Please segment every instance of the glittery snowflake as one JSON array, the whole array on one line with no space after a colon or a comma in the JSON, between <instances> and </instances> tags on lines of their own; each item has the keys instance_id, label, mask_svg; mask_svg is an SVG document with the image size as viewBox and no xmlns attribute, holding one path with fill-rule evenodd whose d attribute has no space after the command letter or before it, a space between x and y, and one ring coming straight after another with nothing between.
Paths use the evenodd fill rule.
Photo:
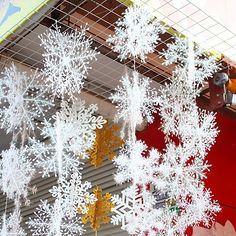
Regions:
<instances>
[{"instance_id":1,"label":"glittery snowflake","mask_svg":"<svg viewBox=\"0 0 236 236\"><path fill-rule=\"evenodd\" d=\"M89 151L90 160L90 164L95 166L96 168L101 166L103 164L103 160L107 157L110 161L111 160L116 156L117 150L118 149L124 144L124 141L120 138L119 134L120 129L118 125L119 124L114 124L110 125L108 123L104 125L102 129L97 129L96 132L96 139L92 147Z\"/></svg>"},{"instance_id":2,"label":"glittery snowflake","mask_svg":"<svg viewBox=\"0 0 236 236\"><path fill-rule=\"evenodd\" d=\"M73 99L75 93L79 93L83 85L88 73L89 67L89 62L96 59L97 52L92 49L91 50L92 42L86 35L87 27L83 28L81 27L80 31L66 32L62 32L60 27L56 26L55 29L51 29L42 35L40 36L41 44L45 50L43 55L44 59L44 69L43 71L46 76L46 83L51 89L54 95L59 97Z\"/></svg>"},{"instance_id":3,"label":"glittery snowflake","mask_svg":"<svg viewBox=\"0 0 236 236\"><path fill-rule=\"evenodd\" d=\"M150 192L145 190L141 191L138 187L133 186L122 191L122 196L116 195L112 196L112 203L116 206L111 210L115 213L111 218L111 222L115 225L121 224L123 230L126 230L129 234L133 235L145 235L148 231L149 233L153 232L154 234L156 227L157 229L160 219L161 214L162 210L154 208L155 203L155 199Z\"/></svg>"},{"instance_id":4,"label":"glittery snowflake","mask_svg":"<svg viewBox=\"0 0 236 236\"><path fill-rule=\"evenodd\" d=\"M137 72L134 71L131 78L127 75L121 78L122 86L117 86L116 91L110 98L113 103L117 104L118 113L117 116L118 119L121 119L128 124L132 134L135 134L135 129L137 125L142 123L145 118L149 123L153 122L153 113L157 113L157 107L159 99L157 97L157 93L155 89L151 88L149 79L145 78L140 78Z\"/></svg>"},{"instance_id":5,"label":"glittery snowflake","mask_svg":"<svg viewBox=\"0 0 236 236\"><path fill-rule=\"evenodd\" d=\"M219 68L215 57L209 54L204 52L204 50L197 45L193 45L190 39L178 37L175 37L175 42L167 44L167 49L161 53L165 60L164 65L168 66L168 65L172 64L177 63L177 67L176 72L181 68L185 68L188 72L190 76L188 79L193 80L195 84L200 84L206 79L212 76Z\"/></svg>"},{"instance_id":6,"label":"glittery snowflake","mask_svg":"<svg viewBox=\"0 0 236 236\"><path fill-rule=\"evenodd\" d=\"M1 87L0 97L2 106L0 110L0 117L1 127L5 129L7 133L11 132L15 132L16 129L23 128L25 133L27 129L28 130L34 130L36 124L35 119L42 117L49 107L54 106L45 92L45 87L44 89L40 83L41 79L40 75L37 71L33 72L29 75L25 72L19 71L13 63L9 68L5 68L5 69L2 73L3 78L0 81L0 89Z\"/></svg>"},{"instance_id":7,"label":"glittery snowflake","mask_svg":"<svg viewBox=\"0 0 236 236\"><path fill-rule=\"evenodd\" d=\"M110 223L110 215L111 209L115 206L111 203L111 199L112 195L108 192L104 194L103 195L101 187L96 186L98 187L94 188L93 192L97 200L96 202L88 204L88 210L86 214L82 217L82 223L84 224L88 224L86 223L91 222L90 227L95 231L96 231L100 228L101 224L106 224Z\"/></svg>"},{"instance_id":8,"label":"glittery snowflake","mask_svg":"<svg viewBox=\"0 0 236 236\"><path fill-rule=\"evenodd\" d=\"M147 145L141 141L137 141L123 148L118 156L114 160L115 165L117 168L117 172L115 175L115 181L119 184L129 181L131 181L133 184L144 185L156 182L156 172L158 169L158 163L160 156L157 150L153 149L149 151L147 149Z\"/></svg>"},{"instance_id":9,"label":"glittery snowflake","mask_svg":"<svg viewBox=\"0 0 236 236\"><path fill-rule=\"evenodd\" d=\"M69 219L63 211L62 206L61 200L60 199L56 199L54 203L50 204L46 201L42 201L40 206L36 209L35 216L34 218L30 218L28 222L27 223L33 236L49 235L52 236L65 236L82 235L84 231L83 227L79 218L75 217Z\"/></svg>"},{"instance_id":10,"label":"glittery snowflake","mask_svg":"<svg viewBox=\"0 0 236 236\"><path fill-rule=\"evenodd\" d=\"M88 191L92 186L90 182L86 181L83 184L81 174L77 172L72 174L70 179L66 179L66 178L62 176L58 181L58 186L53 186L52 190L48 190L52 193L52 196L56 198L60 197L61 199L61 206L66 215L69 219L75 217L78 210L81 214L85 214L88 210L87 205L89 204L93 204L96 200L94 194L90 194Z\"/></svg>"},{"instance_id":11,"label":"glittery snowflake","mask_svg":"<svg viewBox=\"0 0 236 236\"><path fill-rule=\"evenodd\" d=\"M107 42L113 45L113 50L119 54L119 59L123 60L129 57L140 58L144 62L147 58L146 54L153 52L157 44L160 39L159 35L164 33L165 29L156 19L151 16L150 12L142 8L137 6L133 6L128 8L124 13L124 17L120 19L116 22L115 33L113 36L108 37Z\"/></svg>"},{"instance_id":12,"label":"glittery snowflake","mask_svg":"<svg viewBox=\"0 0 236 236\"><path fill-rule=\"evenodd\" d=\"M35 172L32 162L29 158L29 154L28 150L24 149L19 149L12 145L10 149L6 150L1 153L2 158L0 161L0 186L2 191L6 194L8 198L13 199L22 197L26 199L28 192L28 186Z\"/></svg>"}]
</instances>

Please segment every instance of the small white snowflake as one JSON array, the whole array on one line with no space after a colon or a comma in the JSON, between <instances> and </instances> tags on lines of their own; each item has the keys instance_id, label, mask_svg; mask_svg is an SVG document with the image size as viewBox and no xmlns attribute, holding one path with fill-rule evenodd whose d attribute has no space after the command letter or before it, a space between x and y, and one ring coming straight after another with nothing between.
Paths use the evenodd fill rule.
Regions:
<instances>
[{"instance_id":1,"label":"small white snowflake","mask_svg":"<svg viewBox=\"0 0 236 236\"><path fill-rule=\"evenodd\" d=\"M66 135L66 138L69 143L70 149L74 152L86 157L87 150L91 148L94 143L96 136L96 129L101 129L106 122L106 120L101 116L95 114L98 112L98 108L97 104L91 104L88 106L85 105L85 101L79 99L70 106L67 102L63 101L61 104L61 109L54 118L56 119L56 116L61 120L66 128L63 131L63 135Z\"/></svg>"},{"instance_id":2,"label":"small white snowflake","mask_svg":"<svg viewBox=\"0 0 236 236\"><path fill-rule=\"evenodd\" d=\"M0 186L2 191L6 194L8 198L13 199L22 197L26 199L28 192L28 186L35 172L32 162L29 158L29 153L27 149L19 149L12 145L10 149L6 150L1 153L2 158L0 161Z\"/></svg>"},{"instance_id":3,"label":"small white snowflake","mask_svg":"<svg viewBox=\"0 0 236 236\"><path fill-rule=\"evenodd\" d=\"M221 210L217 201L212 200L212 195L209 189L205 189L203 185L199 185L197 189L196 190L193 186L191 197L190 199L186 199L179 202L179 206L182 210L181 215L182 216L177 219L177 224L182 225L195 225L202 224L207 227L209 227L211 222L213 222L215 214Z\"/></svg>"},{"instance_id":4,"label":"small white snowflake","mask_svg":"<svg viewBox=\"0 0 236 236\"><path fill-rule=\"evenodd\" d=\"M35 218L29 218L28 222L27 223L33 236L40 236L44 235L57 236L69 236L82 235L84 231L83 226L79 218L75 217L69 219L63 211L62 207L61 206L62 204L60 199L56 199L54 203L51 205L46 201L42 201L40 206L38 207L37 208L35 213Z\"/></svg>"},{"instance_id":5,"label":"small white snowflake","mask_svg":"<svg viewBox=\"0 0 236 236\"><path fill-rule=\"evenodd\" d=\"M26 130L34 130L36 124L35 119L44 116L44 112L53 105L48 96L46 95L45 90L40 83L41 77L37 71L33 72L29 75L25 72L19 71L13 63L9 68L5 68L5 69L2 73L3 77L0 81L0 86L1 90L0 95L1 103L3 106L0 110L0 117L1 127L5 129L8 133L13 132L17 129L25 127Z\"/></svg>"},{"instance_id":6,"label":"small white snowflake","mask_svg":"<svg viewBox=\"0 0 236 236\"><path fill-rule=\"evenodd\" d=\"M132 143L121 150L120 154L114 159L115 166L117 167L117 172L114 176L116 183L120 184L129 181L131 181L133 184L144 185L156 182L156 172L158 169L158 162L160 159L160 155L156 149L147 150L147 145L141 141L137 141L134 143Z\"/></svg>"},{"instance_id":7,"label":"small white snowflake","mask_svg":"<svg viewBox=\"0 0 236 236\"><path fill-rule=\"evenodd\" d=\"M204 50L197 45L193 45L190 39L186 38L179 37L175 37L175 42L167 44L167 50L161 53L165 60L164 65L168 66L168 65L172 64L177 63L176 73L180 68L185 68L188 72L194 78L187 78L193 81L198 84L202 84L204 80L212 76L219 68L218 63L217 65L216 57L211 55L204 52Z\"/></svg>"},{"instance_id":8,"label":"small white snowflake","mask_svg":"<svg viewBox=\"0 0 236 236\"><path fill-rule=\"evenodd\" d=\"M184 145L193 151L191 156L194 156L199 155L203 158L206 156L207 152L215 142L216 136L217 138L218 131L216 127L215 116L212 112L207 112L203 110L197 109L196 109L189 112L185 111L184 119L182 119L179 123L179 134L182 141Z\"/></svg>"},{"instance_id":9,"label":"small white snowflake","mask_svg":"<svg viewBox=\"0 0 236 236\"><path fill-rule=\"evenodd\" d=\"M119 53L119 58L122 60L126 59L129 57L140 58L144 63L147 57L146 54L153 52L157 44L160 39L159 35L165 32L164 26L160 24L157 20L151 16L150 12L142 8L137 6L127 8L124 13L124 17L116 22L115 33L113 36L109 36L107 42L113 45L113 50Z\"/></svg>"},{"instance_id":10,"label":"small white snowflake","mask_svg":"<svg viewBox=\"0 0 236 236\"><path fill-rule=\"evenodd\" d=\"M150 87L150 80L146 78L140 78L137 72L134 71L132 78L127 75L121 78L122 86L118 86L115 90L115 92L110 98L113 103L117 104L118 113L117 116L118 119L122 119L124 122L129 124L131 131L131 133L135 133L135 129L137 125L142 123L145 118L150 124L154 119L152 114L157 112L157 107L159 100L157 96L157 91L153 88Z\"/></svg>"},{"instance_id":11,"label":"small white snowflake","mask_svg":"<svg viewBox=\"0 0 236 236\"><path fill-rule=\"evenodd\" d=\"M16 210L14 210L14 212L9 215L11 216L7 217L6 216L5 212L2 217L2 219L0 233L1 236L25 236L27 235L23 228L20 225L20 224L22 220L21 215L20 217L20 212Z\"/></svg>"},{"instance_id":12,"label":"small white snowflake","mask_svg":"<svg viewBox=\"0 0 236 236\"><path fill-rule=\"evenodd\" d=\"M81 27L80 31L66 32L61 32L60 27L56 26L55 29L51 29L45 33L40 36L41 44L45 50L45 53L43 54L44 60L44 67L43 71L46 77L46 83L51 89L54 95L59 97L66 98L68 95L68 99L73 99L75 93L79 93L84 83L84 79L87 77L88 71L90 68L88 65L90 61L95 60L98 53L91 48L92 42L86 35L87 27L83 28Z\"/></svg>"},{"instance_id":13,"label":"small white snowflake","mask_svg":"<svg viewBox=\"0 0 236 236\"><path fill-rule=\"evenodd\" d=\"M97 200L94 194L90 194L88 191L92 186L90 182L86 181L83 184L81 174L77 172L72 174L70 179L66 179L66 178L62 176L58 181L58 186L53 186L53 188L48 192L52 193L52 196L56 198L61 197L61 206L66 215L70 218L71 218L75 217L77 212L81 212L81 214L85 214L88 210L87 206L88 204L92 204Z\"/></svg>"},{"instance_id":14,"label":"small white snowflake","mask_svg":"<svg viewBox=\"0 0 236 236\"><path fill-rule=\"evenodd\" d=\"M155 203L155 199L149 191L139 189L133 185L127 189L122 191L122 197L119 197L119 195L114 195L111 200L115 207L111 210L116 214L111 217L111 224L117 225L121 223L122 229L127 231L130 235L144 235L148 232L150 233L154 231L154 233L157 225L158 225L159 219L161 215L162 210L154 208Z\"/></svg>"},{"instance_id":15,"label":"small white snowflake","mask_svg":"<svg viewBox=\"0 0 236 236\"><path fill-rule=\"evenodd\" d=\"M43 129L43 133L45 137L50 138L49 143L41 142L33 138L30 143L30 148L35 157L35 166L41 169L40 174L41 172L43 177L47 176L49 177L52 173L56 176L61 175L69 176L71 172L75 171L79 171L81 169L80 165L82 164L78 157L70 149L66 134L68 130L65 130L65 128L60 120L53 125L45 121L45 126Z\"/></svg>"},{"instance_id":16,"label":"small white snowflake","mask_svg":"<svg viewBox=\"0 0 236 236\"><path fill-rule=\"evenodd\" d=\"M156 178L155 187L163 193L167 192L170 197L177 199L182 197L183 199L188 196L191 192L194 185L197 191L198 186L202 181L205 177L205 173L208 169L209 165L202 158L197 156L193 158L188 154L192 154L188 149L179 145L178 146L173 143L169 143L166 148L165 152L162 156L162 159L159 160L159 165L156 169Z\"/></svg>"}]
</instances>

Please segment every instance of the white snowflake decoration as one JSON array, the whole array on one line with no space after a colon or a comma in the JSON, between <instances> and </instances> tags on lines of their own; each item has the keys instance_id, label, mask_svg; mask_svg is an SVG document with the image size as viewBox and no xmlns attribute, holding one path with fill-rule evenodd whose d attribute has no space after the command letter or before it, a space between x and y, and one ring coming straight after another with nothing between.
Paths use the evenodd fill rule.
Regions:
<instances>
[{"instance_id":1,"label":"white snowflake decoration","mask_svg":"<svg viewBox=\"0 0 236 236\"><path fill-rule=\"evenodd\" d=\"M83 214L85 214L88 210L87 206L88 204L92 204L98 199L96 199L94 194L90 194L88 191L92 186L90 182L86 181L83 184L81 174L77 172L72 174L70 179L67 179L64 177L59 178L58 182L58 186L53 186L52 190L48 190L52 193L52 196L56 198L60 197L61 199L61 206L66 215L69 219L75 217L77 212L79 211Z\"/></svg>"},{"instance_id":2,"label":"white snowflake decoration","mask_svg":"<svg viewBox=\"0 0 236 236\"><path fill-rule=\"evenodd\" d=\"M122 120L129 125L131 135L135 133L135 129L137 125L142 123L145 118L149 123L153 122L153 113L157 113L157 107L159 100L157 96L157 91L153 88L151 88L150 84L150 80L146 78L140 78L137 72L134 71L132 78L127 75L121 78L122 86L118 86L115 91L115 92L110 98L113 103L117 104L118 113L117 114L117 118Z\"/></svg>"},{"instance_id":3,"label":"white snowflake decoration","mask_svg":"<svg viewBox=\"0 0 236 236\"><path fill-rule=\"evenodd\" d=\"M61 105L61 110L56 115L64 124L66 128L63 132L66 132L66 138L69 143L70 148L73 152L78 153L82 156L86 156L87 151L91 148L94 143L96 136L96 129L101 129L106 122L106 120L101 116L96 114L98 111L98 106L95 104L91 104L86 107L85 105L85 101L79 99L70 106L67 102L63 101ZM68 131L66 130L68 126L70 128Z\"/></svg>"},{"instance_id":4,"label":"white snowflake decoration","mask_svg":"<svg viewBox=\"0 0 236 236\"><path fill-rule=\"evenodd\" d=\"M43 71L46 77L47 86L49 86L55 96L65 98L71 99L75 98L73 94L79 93L84 83L84 79L86 79L88 72L90 68L88 65L90 61L95 60L98 53L91 48L93 42L86 35L86 27L80 29L80 31L66 32L61 32L60 27L56 26L55 29L51 29L42 35L40 36L41 44L45 50L45 53L43 54L44 60L44 69Z\"/></svg>"},{"instance_id":5,"label":"white snowflake decoration","mask_svg":"<svg viewBox=\"0 0 236 236\"><path fill-rule=\"evenodd\" d=\"M88 154L87 152L92 146L96 137L96 128L100 129L106 121L102 116L95 116L98 109L97 105L92 104L86 108L85 103L83 100L78 100L71 106L66 102L62 102L61 107L62 105L61 111L57 113L54 117L56 121L53 125L45 121L45 126L42 130L42 135L46 138L50 138L50 144L41 143L33 139L31 148L36 157L36 166L43 168L43 176L49 176L52 171L56 176L59 172L63 172L63 175L68 176L71 171L74 172L78 171L81 163L80 159L88 158Z\"/></svg>"},{"instance_id":6,"label":"white snowflake decoration","mask_svg":"<svg viewBox=\"0 0 236 236\"><path fill-rule=\"evenodd\" d=\"M52 236L69 236L82 235L84 231L83 226L79 218L75 217L69 219L63 211L62 206L61 200L56 198L55 202L51 205L46 201L42 201L40 206L36 209L35 216L35 218L30 218L28 222L27 223L31 231L33 236L49 235Z\"/></svg>"},{"instance_id":7,"label":"white snowflake decoration","mask_svg":"<svg viewBox=\"0 0 236 236\"><path fill-rule=\"evenodd\" d=\"M211 112L207 112L199 109L196 109L190 112L185 112L184 120L183 118L179 123L179 134L182 141L185 146L188 147L189 151L192 150L192 156L200 155L203 159L206 156L207 152L215 142L215 140L218 134L218 129L216 128L215 115L215 114Z\"/></svg>"},{"instance_id":8,"label":"white snowflake decoration","mask_svg":"<svg viewBox=\"0 0 236 236\"><path fill-rule=\"evenodd\" d=\"M6 150L1 153L2 158L0 161L0 186L2 191L6 194L9 199L13 199L22 197L26 199L28 192L28 186L35 172L32 162L29 158L29 154L28 150L24 149L19 149L12 145L10 149Z\"/></svg>"},{"instance_id":9,"label":"white snowflake decoration","mask_svg":"<svg viewBox=\"0 0 236 236\"><path fill-rule=\"evenodd\" d=\"M8 132L15 132L16 129L23 128L27 130L34 130L36 124L35 120L43 116L47 109L54 105L53 104L46 95L45 90L40 83L41 79L42 79L40 75L37 71L33 72L29 75L25 72L19 71L13 63L9 68L5 68L5 69L2 73L3 78L0 81L0 87L1 89L0 96L2 107L0 110L0 116L1 128L3 128Z\"/></svg>"},{"instance_id":10,"label":"white snowflake decoration","mask_svg":"<svg viewBox=\"0 0 236 236\"><path fill-rule=\"evenodd\" d=\"M160 24L157 20L151 16L150 12L138 6L128 7L124 13L124 17L116 22L115 33L113 36L109 36L107 42L113 45L113 50L118 53L121 60L127 59L129 57L140 58L144 63L147 54L153 52L157 44L160 39L159 35L165 32L164 26Z\"/></svg>"},{"instance_id":11,"label":"white snowflake decoration","mask_svg":"<svg viewBox=\"0 0 236 236\"><path fill-rule=\"evenodd\" d=\"M201 157L197 156L191 160L191 156L188 154L193 154L188 149L179 145L177 146L173 143L169 143L166 148L165 152L162 157L159 161L159 167L155 169L157 169L156 174L157 180L155 184L155 187L160 190L164 193L167 192L170 197L177 199L181 197L185 198L192 192L193 186L197 188L200 183L204 180L205 176L205 172L208 170L209 166Z\"/></svg>"},{"instance_id":12,"label":"white snowflake decoration","mask_svg":"<svg viewBox=\"0 0 236 236\"><path fill-rule=\"evenodd\" d=\"M145 190L141 190L133 185L127 189L122 191L122 197L119 197L119 195L114 195L111 200L115 207L111 210L116 214L111 217L111 223L117 225L121 223L122 229L127 231L130 235L144 235L148 232L150 233L154 233L160 219L161 214L162 210L154 208L155 203L155 199L150 192Z\"/></svg>"},{"instance_id":13,"label":"white snowflake decoration","mask_svg":"<svg viewBox=\"0 0 236 236\"><path fill-rule=\"evenodd\" d=\"M141 141L137 141L134 143L132 143L121 150L119 155L114 159L115 166L117 167L117 172L114 178L117 184L121 184L125 182L131 182L134 184L142 185L144 186L148 184L156 182L156 172L158 169L158 162L160 158L160 155L156 149L147 150L147 145Z\"/></svg>"},{"instance_id":14,"label":"white snowflake decoration","mask_svg":"<svg viewBox=\"0 0 236 236\"><path fill-rule=\"evenodd\" d=\"M189 73L192 73L193 78L188 78L189 80L193 80L196 85L202 84L204 80L212 76L219 68L219 67L216 61L216 57L209 54L205 53L203 48L201 48L197 45L193 45L190 39L187 38L175 37L175 42L167 44L167 50L166 50L160 54L165 58L164 66L165 65L167 66L171 64L177 63L176 73L180 68L185 68L185 70L190 69Z\"/></svg>"},{"instance_id":15,"label":"white snowflake decoration","mask_svg":"<svg viewBox=\"0 0 236 236\"><path fill-rule=\"evenodd\" d=\"M25 236L27 235L23 228L20 225L20 224L22 220L21 215L20 217L20 212L15 210L11 215L7 218L6 214L4 213L2 217L1 227L0 234L2 236Z\"/></svg>"},{"instance_id":16,"label":"white snowflake decoration","mask_svg":"<svg viewBox=\"0 0 236 236\"><path fill-rule=\"evenodd\" d=\"M41 142L35 139L31 139L31 145L30 147L35 157L35 166L40 168L40 172L44 178L45 176L50 177L53 173L55 176L62 175L69 176L71 172L78 171L82 168L79 166L82 164L78 157L70 149L68 142L64 135L68 130L62 129L66 127L64 127L61 121L57 122L53 125L45 121L45 126L43 129L43 134L47 134L46 138L50 138L49 143Z\"/></svg>"}]
</instances>

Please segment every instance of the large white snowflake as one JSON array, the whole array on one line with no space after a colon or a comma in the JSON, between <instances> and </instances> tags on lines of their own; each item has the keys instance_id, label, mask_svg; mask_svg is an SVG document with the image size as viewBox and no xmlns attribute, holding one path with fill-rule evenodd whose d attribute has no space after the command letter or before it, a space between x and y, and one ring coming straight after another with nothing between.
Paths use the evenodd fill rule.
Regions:
<instances>
[{"instance_id":1,"label":"large white snowflake","mask_svg":"<svg viewBox=\"0 0 236 236\"><path fill-rule=\"evenodd\" d=\"M119 184L129 181L133 183L133 184L144 185L156 182L156 173L158 169L158 162L160 159L160 155L156 149L147 150L147 145L141 141L137 141L134 143L132 143L121 150L120 154L114 159L115 166L117 167L117 171L115 175L115 181Z\"/></svg>"},{"instance_id":2,"label":"large white snowflake","mask_svg":"<svg viewBox=\"0 0 236 236\"><path fill-rule=\"evenodd\" d=\"M34 130L36 124L35 120L43 116L45 111L50 107L54 105L53 104L45 92L45 90L40 83L41 77L37 71L33 72L33 70L29 76L26 72L19 71L13 63L9 68L5 68L5 69L2 73L3 78L0 81L0 97L2 106L0 110L0 116L1 128L3 128L8 132L15 132L16 129L20 128L24 128L24 132L27 130Z\"/></svg>"},{"instance_id":3,"label":"large white snowflake","mask_svg":"<svg viewBox=\"0 0 236 236\"><path fill-rule=\"evenodd\" d=\"M156 229L159 225L162 210L154 208L155 203L155 199L150 192L144 189L142 190L134 185L122 191L122 196L114 195L111 200L115 206L111 211L115 214L111 218L111 223L115 225L121 224L123 230L126 230L129 234L133 235L146 235L147 232L149 232L149 235L155 235Z\"/></svg>"},{"instance_id":4,"label":"large white snowflake","mask_svg":"<svg viewBox=\"0 0 236 236\"><path fill-rule=\"evenodd\" d=\"M190 39L181 37L175 37L175 43L167 43L167 49L161 53L165 60L164 65L168 66L169 64L177 63L177 67L176 72L181 68L185 68L185 70L188 70L188 74L192 77L187 79L194 81L195 84L200 84L206 79L212 76L219 69L219 65L217 64L216 57L211 55L203 51L205 50L197 45L192 43Z\"/></svg>"},{"instance_id":5,"label":"large white snowflake","mask_svg":"<svg viewBox=\"0 0 236 236\"><path fill-rule=\"evenodd\" d=\"M122 120L129 125L129 129L131 130L131 134L135 134L135 129L137 125L142 123L145 118L149 123L153 122L153 113L157 113L157 107L159 100L157 96L157 91L153 88L151 88L150 84L150 80L146 78L140 78L139 74L134 71L132 78L127 75L121 78L122 85L117 87L114 94L110 98L113 103L117 104L118 113L117 114L117 118Z\"/></svg>"},{"instance_id":6,"label":"large white snowflake","mask_svg":"<svg viewBox=\"0 0 236 236\"><path fill-rule=\"evenodd\" d=\"M0 186L2 191L6 194L8 198L13 199L22 197L26 199L28 192L28 186L35 172L32 162L29 158L29 154L28 150L24 149L19 149L12 145L9 149L2 152L1 154L2 158L0 161Z\"/></svg>"},{"instance_id":7,"label":"large white snowflake","mask_svg":"<svg viewBox=\"0 0 236 236\"><path fill-rule=\"evenodd\" d=\"M87 152L92 146L96 137L96 129L100 129L106 121L102 116L95 116L98 109L97 105L92 104L86 108L85 103L83 100L78 100L71 106L66 102L62 102L61 107L61 111L57 113L53 118L57 121L53 124L45 121L45 126L42 130L42 134L45 138L49 138L49 144L42 143L32 139L32 146L31 148L36 157L36 166L43 168L43 176L49 176L52 171L56 174L63 172L63 175L68 175L71 171L75 172L79 170L79 166L82 162L78 159L88 158L88 154Z\"/></svg>"},{"instance_id":8,"label":"large white snowflake","mask_svg":"<svg viewBox=\"0 0 236 236\"><path fill-rule=\"evenodd\" d=\"M75 217L69 219L63 211L62 207L62 203L60 199L61 198L57 199L56 199L54 203L50 204L46 201L42 201L40 206L36 209L35 216L34 218L30 218L27 223L31 231L33 236L40 236L44 235L57 236L71 236L78 235L78 234L82 235L84 231L83 226L79 218Z\"/></svg>"},{"instance_id":9,"label":"large white snowflake","mask_svg":"<svg viewBox=\"0 0 236 236\"><path fill-rule=\"evenodd\" d=\"M129 57L140 58L144 62L147 58L146 54L153 52L157 44L160 39L159 35L165 32L164 26L160 24L157 20L151 16L150 12L142 8L137 6L127 8L124 13L124 17L120 19L116 22L115 33L113 36L109 36L107 42L113 45L113 50L119 53L119 58L122 60L126 59Z\"/></svg>"},{"instance_id":10,"label":"large white snowflake","mask_svg":"<svg viewBox=\"0 0 236 236\"><path fill-rule=\"evenodd\" d=\"M52 193L52 196L56 198L61 197L61 206L66 215L70 218L71 218L75 217L78 210L81 214L85 214L88 210L87 206L88 204L92 204L97 200L94 194L90 194L88 191L92 186L90 182L86 181L83 184L81 174L77 172L78 173L73 173L70 178L71 179L66 179L66 178L62 176L58 181L58 186L53 186L52 190L48 190Z\"/></svg>"},{"instance_id":11,"label":"large white snowflake","mask_svg":"<svg viewBox=\"0 0 236 236\"><path fill-rule=\"evenodd\" d=\"M45 53L43 54L44 60L44 69L43 71L46 76L46 81L47 85L52 89L53 94L59 97L73 99L75 93L79 93L84 83L84 80L87 76L89 68L89 62L96 59L97 52L91 49L92 41L86 36L86 32L87 28L83 28L81 27L80 31L67 32L62 32L60 27L56 26L55 29L51 29L45 33L40 36L41 44L45 50Z\"/></svg>"}]
</instances>

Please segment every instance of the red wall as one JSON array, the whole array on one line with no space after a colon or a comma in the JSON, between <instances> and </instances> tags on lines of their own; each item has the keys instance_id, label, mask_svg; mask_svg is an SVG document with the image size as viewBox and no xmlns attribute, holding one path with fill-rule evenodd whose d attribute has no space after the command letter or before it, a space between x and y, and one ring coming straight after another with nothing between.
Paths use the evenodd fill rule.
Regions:
<instances>
[{"instance_id":1,"label":"red wall","mask_svg":"<svg viewBox=\"0 0 236 236\"><path fill-rule=\"evenodd\" d=\"M210 151L207 157L209 164L212 164L208 177L206 181L206 186L210 188L213 192L214 198L218 200L223 210L216 216L216 221L223 224L227 221L225 220L230 220L236 229L236 119L231 119L227 117L217 113L217 125L220 131L215 144ZM163 134L160 130L160 121L157 115L154 123L149 125L144 131L137 133L138 138L144 140L149 147L155 147L160 150L165 147Z\"/></svg>"}]
</instances>

